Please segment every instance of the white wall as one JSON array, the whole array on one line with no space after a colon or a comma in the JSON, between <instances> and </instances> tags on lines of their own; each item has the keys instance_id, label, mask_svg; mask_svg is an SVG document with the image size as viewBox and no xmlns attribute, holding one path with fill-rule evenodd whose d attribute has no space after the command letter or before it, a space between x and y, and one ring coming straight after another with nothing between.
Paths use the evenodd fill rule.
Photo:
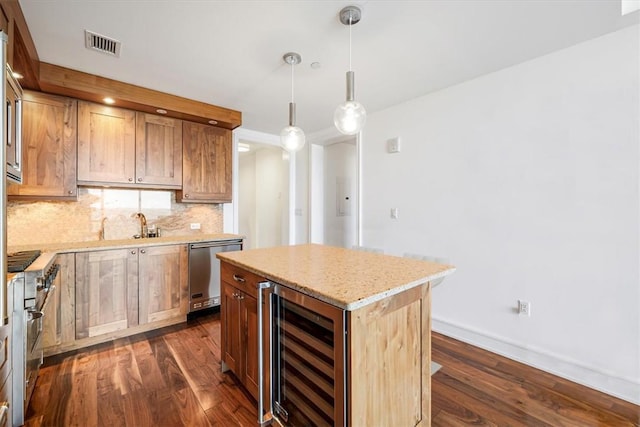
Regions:
<instances>
[{"instance_id":1,"label":"white wall","mask_svg":"<svg viewBox=\"0 0 640 427\"><path fill-rule=\"evenodd\" d=\"M238 165L238 176L237 180L238 190L238 233L245 236L244 243L244 249L250 249L255 247L256 231L256 158L255 152L251 152L239 156Z\"/></svg>"},{"instance_id":2,"label":"white wall","mask_svg":"<svg viewBox=\"0 0 640 427\"><path fill-rule=\"evenodd\" d=\"M324 146L324 185L324 199L323 203L324 211L324 243L328 245L345 247L349 248L356 244L356 218L357 214L356 197L356 143L345 143L341 142ZM341 194L338 194L338 182L340 182Z\"/></svg>"},{"instance_id":3,"label":"white wall","mask_svg":"<svg viewBox=\"0 0 640 427\"><path fill-rule=\"evenodd\" d=\"M639 28L634 26L370 115L362 139L363 245L384 248L386 252L399 255L408 252L447 257L459 269L434 291L434 328L640 404L640 268L639 119L640 115ZM514 311L518 298L532 302L532 317L519 317ZM386 139L401 136L402 152L386 154ZM399 220L390 220L389 209L399 208Z\"/></svg>"}]
</instances>

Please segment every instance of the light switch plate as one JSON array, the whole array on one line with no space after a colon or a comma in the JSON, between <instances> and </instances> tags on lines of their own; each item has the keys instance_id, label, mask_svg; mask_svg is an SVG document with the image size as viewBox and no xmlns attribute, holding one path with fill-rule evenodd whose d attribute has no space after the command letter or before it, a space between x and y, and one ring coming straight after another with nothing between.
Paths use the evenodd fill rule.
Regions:
<instances>
[{"instance_id":1,"label":"light switch plate","mask_svg":"<svg viewBox=\"0 0 640 427\"><path fill-rule=\"evenodd\" d=\"M387 149L388 153L399 153L400 151L400 137L396 137L387 140Z\"/></svg>"}]
</instances>

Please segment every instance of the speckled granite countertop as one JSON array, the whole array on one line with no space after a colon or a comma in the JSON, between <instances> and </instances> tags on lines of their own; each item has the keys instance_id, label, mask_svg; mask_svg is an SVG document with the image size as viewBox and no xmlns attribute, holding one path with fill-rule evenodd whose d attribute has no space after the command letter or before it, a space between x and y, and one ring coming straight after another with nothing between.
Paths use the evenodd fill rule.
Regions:
<instances>
[{"instance_id":1,"label":"speckled granite countertop","mask_svg":"<svg viewBox=\"0 0 640 427\"><path fill-rule=\"evenodd\" d=\"M216 254L218 258L257 274L269 280L294 289L346 310L354 310L429 281L449 275L455 271L455 267L426 261L314 244L301 245L249 250Z\"/></svg>"},{"instance_id":2,"label":"speckled granite countertop","mask_svg":"<svg viewBox=\"0 0 640 427\"><path fill-rule=\"evenodd\" d=\"M220 234L204 234L198 235L172 236L153 238L93 241L40 244L13 246L8 247L8 253L27 250L40 250L43 252L56 252L60 253L71 252L80 252L96 250L119 249L133 247L141 247L174 244L183 244L195 242L231 240L242 239L241 235L218 233Z\"/></svg>"}]
</instances>

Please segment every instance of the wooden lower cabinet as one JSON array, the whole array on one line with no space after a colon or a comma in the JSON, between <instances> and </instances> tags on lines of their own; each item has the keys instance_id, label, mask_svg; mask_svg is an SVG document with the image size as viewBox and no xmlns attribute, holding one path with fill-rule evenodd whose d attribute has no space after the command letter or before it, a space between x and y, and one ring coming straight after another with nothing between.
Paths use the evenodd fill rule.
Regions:
<instances>
[{"instance_id":1,"label":"wooden lower cabinet","mask_svg":"<svg viewBox=\"0 0 640 427\"><path fill-rule=\"evenodd\" d=\"M188 310L188 258L187 245L181 244L59 254L55 260L61 267L54 283L55 288L47 299L43 336L43 344L45 357L71 350L185 321Z\"/></svg>"},{"instance_id":2,"label":"wooden lower cabinet","mask_svg":"<svg viewBox=\"0 0 640 427\"><path fill-rule=\"evenodd\" d=\"M221 287L222 299L221 303L222 345L222 360L243 384L249 393L257 400L259 387L258 364L258 345L257 284L267 279L265 279L226 263L221 262L221 274L222 278ZM268 354L264 354L265 377L265 392L268 393L269 375L267 371L268 363ZM263 347L267 341L268 333L268 317L263 323Z\"/></svg>"},{"instance_id":3,"label":"wooden lower cabinet","mask_svg":"<svg viewBox=\"0 0 640 427\"><path fill-rule=\"evenodd\" d=\"M76 253L76 308L75 313L76 339L92 337L128 328L138 325L138 249L119 249L111 250Z\"/></svg>"},{"instance_id":4,"label":"wooden lower cabinet","mask_svg":"<svg viewBox=\"0 0 640 427\"><path fill-rule=\"evenodd\" d=\"M188 254L186 245L171 245L167 246L148 247L139 249L138 262L139 318L139 324L146 324L186 315L188 311Z\"/></svg>"},{"instance_id":5,"label":"wooden lower cabinet","mask_svg":"<svg viewBox=\"0 0 640 427\"><path fill-rule=\"evenodd\" d=\"M43 347L46 354L54 351L58 348L74 342L75 338L75 253L64 253L56 256L55 263L59 265L59 270L49 294L47 297L45 308L43 327Z\"/></svg>"}]
</instances>

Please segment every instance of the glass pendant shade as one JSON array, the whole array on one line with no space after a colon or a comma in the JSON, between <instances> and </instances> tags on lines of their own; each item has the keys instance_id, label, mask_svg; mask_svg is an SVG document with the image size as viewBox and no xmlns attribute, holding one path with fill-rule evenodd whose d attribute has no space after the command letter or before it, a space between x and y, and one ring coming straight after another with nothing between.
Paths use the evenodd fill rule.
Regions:
<instances>
[{"instance_id":1,"label":"glass pendant shade","mask_svg":"<svg viewBox=\"0 0 640 427\"><path fill-rule=\"evenodd\" d=\"M361 10L356 6L347 6L340 11L340 20L342 24L349 26L349 70L346 74L346 101L338 106L334 113L334 124L341 133L347 135L354 135L359 133L365 125L366 119L366 111L362 104L354 100L355 84L355 74L351 69L351 26L359 22L361 17Z\"/></svg>"},{"instance_id":2,"label":"glass pendant shade","mask_svg":"<svg viewBox=\"0 0 640 427\"><path fill-rule=\"evenodd\" d=\"M289 124L287 127L283 128L280 134L280 143L283 149L291 153L297 152L304 147L306 140L303 130L295 125L296 115L296 106L293 100L294 99L293 86L294 77L293 70L295 65L301 63L301 57L298 53L290 52L283 56L284 61L291 66L292 75L291 79L292 85L292 99L289 105Z\"/></svg>"},{"instance_id":3,"label":"glass pendant shade","mask_svg":"<svg viewBox=\"0 0 640 427\"><path fill-rule=\"evenodd\" d=\"M280 132L281 145L286 151L291 152L296 152L303 148L305 144L306 138L304 133L300 127L294 126L287 126Z\"/></svg>"},{"instance_id":4,"label":"glass pendant shade","mask_svg":"<svg viewBox=\"0 0 640 427\"><path fill-rule=\"evenodd\" d=\"M334 115L334 123L336 127L342 134L351 135L359 133L364 126L366 121L366 110L358 101L347 101L337 106Z\"/></svg>"}]
</instances>

